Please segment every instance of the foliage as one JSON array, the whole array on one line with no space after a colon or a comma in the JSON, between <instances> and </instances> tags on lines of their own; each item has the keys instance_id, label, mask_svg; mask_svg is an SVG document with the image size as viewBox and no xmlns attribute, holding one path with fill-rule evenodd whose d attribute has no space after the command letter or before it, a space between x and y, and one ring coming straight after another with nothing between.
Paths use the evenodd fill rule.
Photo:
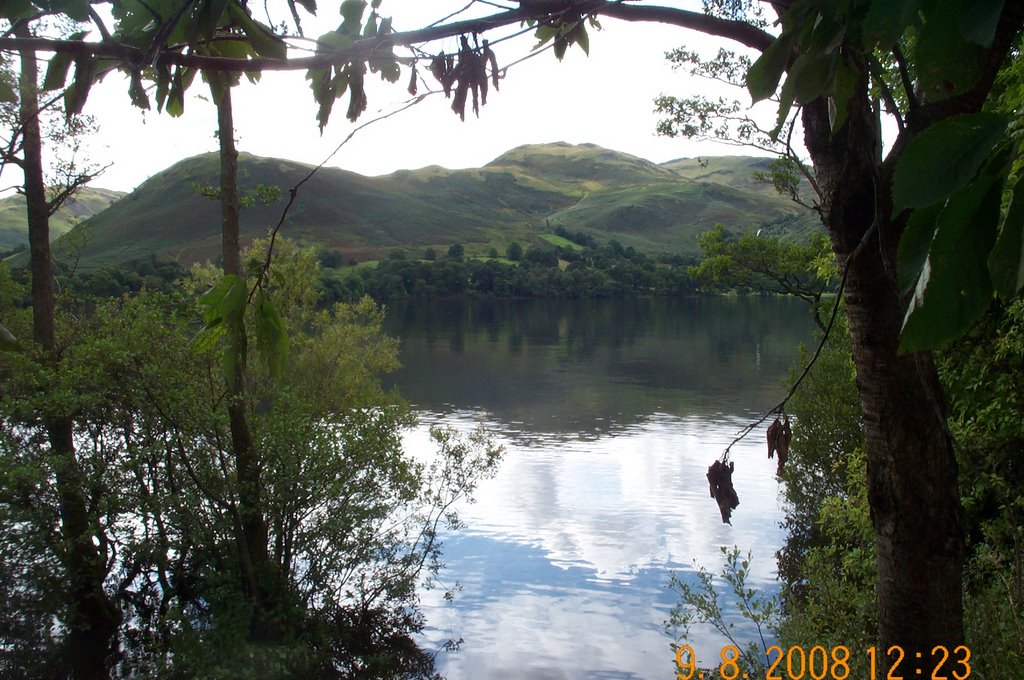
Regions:
<instances>
[{"instance_id":1,"label":"foliage","mask_svg":"<svg viewBox=\"0 0 1024 680\"><path fill-rule=\"evenodd\" d=\"M655 263L642 253L613 242L599 248L540 248L531 246L519 261L475 260L412 261L391 259L379 263L376 267L347 272L340 277L325 277L320 281L328 300L353 300L366 293L378 301L413 297L466 294L502 297L617 297L625 295L675 295L693 292L694 288L686 268L687 261L682 259L664 263ZM564 270L558 266L560 260L569 264Z\"/></svg>"},{"instance_id":2,"label":"foliage","mask_svg":"<svg viewBox=\"0 0 1024 680\"><path fill-rule=\"evenodd\" d=\"M866 476L866 461L862 448L847 454L842 462L846 466L845 487L838 495L823 495L818 500L820 509L814 521L814 532L818 537L806 550L800 569L800 581L789 583L785 591L785 615L779 628L780 643L783 647L800 646L807 650L818 644L828 649L841 645L851 650L850 661L851 677L868 677L867 660L862 650L877 644L875 543L864 480Z\"/></svg>"},{"instance_id":3,"label":"foliage","mask_svg":"<svg viewBox=\"0 0 1024 680\"><path fill-rule=\"evenodd\" d=\"M736 237L719 224L715 229L701 234L697 239L705 254L699 264L690 269L690 275L706 289L746 289L761 293L793 295L811 303L816 321L821 329L825 327L822 311L822 297L831 286L836 274L836 267L826 235L816 232L807 244L747 232Z\"/></svg>"},{"instance_id":4,"label":"foliage","mask_svg":"<svg viewBox=\"0 0 1024 680\"><path fill-rule=\"evenodd\" d=\"M829 497L846 497L852 484L862 484L864 480L849 471L849 459L863 444L863 430L855 383L855 371L850 351L850 343L846 321L840 313L820 354L799 388L787 403L786 409L795 420L791 452L782 476L790 515L802 524L811 524L820 514L822 502ZM802 347L795 366L804 367L810 358L807 349ZM796 367L790 377L790 382L797 378Z\"/></svg>"},{"instance_id":5,"label":"foliage","mask_svg":"<svg viewBox=\"0 0 1024 680\"><path fill-rule=\"evenodd\" d=\"M432 660L412 639L423 625L415 607L416 589L439 563L441 528L459 525L454 506L495 470L501 454L480 431L467 437L443 429L432 433L439 452L429 460L415 460L401 449L401 430L411 422L407 409L378 385L376 376L396 367L396 342L380 333L381 311L368 300L316 310L317 270L314 254L280 242L268 288L291 342L280 371L260 370L253 355L243 396L250 414L252 438L262 460L258 510L267 520L266 548L273 572L262 574L279 639L269 646L250 637L238 532L240 480L231 456L219 341L195 343L195 299L178 294L143 293L63 315L59 358L52 364L39 362L28 352L1 353L0 522L5 538L0 554L0 591L13 605L0 610L0 667L6 677L60 673L62 632L68 620L66 578L58 559L62 538L52 530L59 508L43 435L47 413L73 413L78 457L95 510L95 534L106 557L104 581L122 616L116 673L181 677L433 677ZM24 293L7 275L0 277L4 321L20 338L30 334L28 313L15 305ZM218 275L202 267L193 274L193 289ZM253 339L261 330L252 316L238 330Z\"/></svg>"},{"instance_id":6,"label":"foliage","mask_svg":"<svg viewBox=\"0 0 1024 680\"><path fill-rule=\"evenodd\" d=\"M1019 143L1010 133L1010 115L990 111L947 116L912 137L894 164L891 195L894 212L912 211L899 247L900 280L905 292L913 292L906 313L901 347L905 350L936 348L960 336L983 314L994 290L1004 300L1012 299L1024 284L1021 244L1024 203L1015 190L1016 178L1011 175L1014 159L1020 156ZM870 3L863 20L851 25L848 18L825 3L810 0L793 4L782 16L782 34L750 67L746 85L755 102L773 95L785 71L781 92L777 136L794 104L806 104L821 96L830 96L833 108L832 131L846 123L848 106L854 97L862 63L872 63L874 49L888 51L909 29L917 35L910 58L917 80L915 92L906 92L911 110L921 100L934 103L964 95L979 84L983 69L983 48L992 47L1000 12L968 12L959 18L941 2L918 13L879 2ZM790 48L798 46L798 56L790 66ZM1007 209L1001 210L1004 192L1010 196ZM846 40L832 39L845 33L852 37Z\"/></svg>"},{"instance_id":7,"label":"foliage","mask_svg":"<svg viewBox=\"0 0 1024 680\"><path fill-rule=\"evenodd\" d=\"M155 256L128 261L117 267L106 267L78 270L59 265L55 268L58 278L72 295L82 300L87 300L92 298L117 297L126 294L135 294L145 290L149 291L172 292L186 275L188 271L173 261L163 260Z\"/></svg>"},{"instance_id":8,"label":"foliage","mask_svg":"<svg viewBox=\"0 0 1024 680\"><path fill-rule=\"evenodd\" d=\"M1020 641L1024 635L1024 523L1024 487L1020 472L1024 442L1024 431L1021 377L1024 373L1024 301L1019 299L1006 306L995 305L969 336L941 355L940 371L950 402L950 429L955 439L962 473L961 488L970 534L969 549L971 554L965 576L965 607L974 614L967 617L966 633L982 677L1012 678L1021 664Z\"/></svg>"},{"instance_id":9,"label":"foliage","mask_svg":"<svg viewBox=\"0 0 1024 680\"><path fill-rule=\"evenodd\" d=\"M709 624L739 651L739 673L735 676L762 677L767 669L766 658L768 647L765 636L773 636L779 623L780 610L778 600L748 587L747 582L752 557L750 552L744 557L734 545L730 550L723 546L720 549L725 561L719 577L727 585L734 606L745 621L753 626L761 642L760 648L755 641L740 642L735 623L729 622L715 583L716 578L701 565L696 570L697 584L690 584L673 572L668 588L678 594L678 600L665 624L666 631L674 640L672 647L675 654L685 644L693 624ZM701 669L704 678L720 678L718 665Z\"/></svg>"},{"instance_id":10,"label":"foliage","mask_svg":"<svg viewBox=\"0 0 1024 680\"><path fill-rule=\"evenodd\" d=\"M89 115L68 115L60 99L43 103L38 114L42 137L46 143L46 153L44 173L47 207L51 215L58 211L64 204L107 168L97 163L83 158L83 144L99 130L96 119ZM0 170L9 165L19 165L23 162L25 129L22 123L19 98L15 95L0 101ZM11 84L13 93L19 78L0 60L0 81Z\"/></svg>"}]
</instances>

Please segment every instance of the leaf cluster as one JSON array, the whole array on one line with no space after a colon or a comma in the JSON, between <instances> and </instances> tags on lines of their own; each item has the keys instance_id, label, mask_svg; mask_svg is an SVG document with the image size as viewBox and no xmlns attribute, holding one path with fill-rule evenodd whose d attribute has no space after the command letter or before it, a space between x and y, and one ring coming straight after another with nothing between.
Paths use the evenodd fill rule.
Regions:
<instances>
[{"instance_id":1,"label":"leaf cluster","mask_svg":"<svg viewBox=\"0 0 1024 680\"><path fill-rule=\"evenodd\" d=\"M892 181L891 208L887 198L878 207L908 221L900 243L899 278L908 302L900 349L911 351L938 347L963 334L985 311L994 294L1010 301L1024 285L1024 251L1021 247L1024 218L1013 169L1020 152L1008 112L941 113L941 109L983 85L986 49L992 48L1004 2L978 3L861 0L849 6L811 0L792 3L781 17L782 33L749 68L746 85L755 103L779 93L779 116L773 136L778 136L793 106L806 105L823 97L828 101L832 134L844 127L853 98L865 96L868 79L877 86L904 134L889 162ZM900 82L905 106L895 101L890 84ZM896 69L885 78L882 60ZM930 126L926 109L939 112ZM901 110L907 110L910 127L905 127Z\"/></svg>"},{"instance_id":2,"label":"leaf cluster","mask_svg":"<svg viewBox=\"0 0 1024 680\"><path fill-rule=\"evenodd\" d=\"M697 240L704 252L703 259L689 270L691 276L705 289L748 290L763 294L783 294L796 296L812 305L819 326L824 327L820 310L822 298L836 278L836 269L828 240L822 233L813 234L808 244L749 232L736 236L719 226L700 235Z\"/></svg>"},{"instance_id":3,"label":"leaf cluster","mask_svg":"<svg viewBox=\"0 0 1024 680\"><path fill-rule=\"evenodd\" d=\"M471 46L468 37L464 35L460 37L460 48L457 55L446 55L443 51L432 59L430 67L431 74L441 83L446 98L451 98L454 90L454 96L451 108L464 121L467 98L471 93L473 113L479 116L479 105L486 105L489 86L487 67L491 68L490 81L496 91L499 89L499 71L495 54L486 39L482 41L482 45Z\"/></svg>"}]
</instances>

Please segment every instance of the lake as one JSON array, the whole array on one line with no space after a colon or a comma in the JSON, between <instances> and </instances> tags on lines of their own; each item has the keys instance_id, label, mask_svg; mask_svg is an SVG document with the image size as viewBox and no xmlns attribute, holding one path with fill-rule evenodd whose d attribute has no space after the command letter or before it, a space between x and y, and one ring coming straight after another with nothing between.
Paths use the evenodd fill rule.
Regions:
<instances>
[{"instance_id":1,"label":"lake","mask_svg":"<svg viewBox=\"0 0 1024 680\"><path fill-rule=\"evenodd\" d=\"M767 455L762 427L731 449L740 503L729 526L722 523L704 474L742 427L780 400L802 344L812 343L814 326L806 303L780 298L693 298L689 299L417 301L389 305L384 330L402 340L402 369L388 379L420 413L420 425L405 436L411 451L429 451L428 428L434 424L450 424L467 432L482 422L507 451L498 476L479 487L476 503L461 508L467 529L447 537L441 584L462 586L450 603L439 588L421 594L427 625L423 644L437 650L449 639L463 639L459 652L438 654L440 671L451 680L507 678L567 679L674 678L673 656L663 626L675 599L666 588L671 572L692 581L697 564L717 573L724 562L719 548L735 545L754 554L750 585L777 591L774 553L782 544L780 488ZM723 641L711 629L694 628L690 640L702 664L716 664Z\"/></svg>"}]
</instances>

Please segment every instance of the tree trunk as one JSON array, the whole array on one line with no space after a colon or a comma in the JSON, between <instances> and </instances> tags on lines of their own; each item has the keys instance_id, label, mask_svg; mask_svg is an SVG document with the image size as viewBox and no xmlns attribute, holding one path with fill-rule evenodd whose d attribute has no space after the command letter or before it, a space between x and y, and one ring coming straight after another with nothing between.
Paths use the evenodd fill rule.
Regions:
<instances>
[{"instance_id":1,"label":"tree trunk","mask_svg":"<svg viewBox=\"0 0 1024 680\"><path fill-rule=\"evenodd\" d=\"M52 262L49 241L49 223L42 164L42 145L38 106L38 67L35 52L24 49L20 54L21 66L19 85L20 108L19 113L22 128L24 187L29 235L31 272L31 296L33 312L33 333L35 342L50 352L54 349L55 341L54 323L55 303ZM17 37L30 37L28 27L20 25L14 30Z\"/></svg>"},{"instance_id":2,"label":"tree trunk","mask_svg":"<svg viewBox=\"0 0 1024 680\"><path fill-rule=\"evenodd\" d=\"M832 136L826 101L818 100L803 109L806 141L822 193L822 215L841 267L847 268L846 305L864 423L868 471L868 496L876 535L878 620L883 663L889 646L900 645L907 657L902 671L932 660L931 650L939 644L950 650L963 643L962 574L964 555L964 528L957 484L957 466L947 425L944 398L930 353L898 354L897 349L906 305L896 280L896 249L906 220L892 219L891 178L880 157L880 132L862 81L859 95L850 105L848 122Z\"/></svg>"},{"instance_id":3,"label":"tree trunk","mask_svg":"<svg viewBox=\"0 0 1024 680\"><path fill-rule=\"evenodd\" d=\"M107 570L104 557L92 541L97 530L87 508L84 477L76 457L73 438L73 421L69 416L47 416L46 427L50 448L49 453L55 476L60 513L62 544L58 550L65 571L68 605L66 660L73 678L108 678L108 664L112 655L119 621L118 611L104 590L103 585ZM20 110L27 219L29 229L34 339L44 350L44 360L50 361L56 351L53 273L49 240L49 218L42 167L42 150L37 83L38 67L34 51L22 50L19 85ZM28 28L22 24L15 27L15 35L20 38L31 37Z\"/></svg>"},{"instance_id":4,"label":"tree trunk","mask_svg":"<svg viewBox=\"0 0 1024 680\"><path fill-rule=\"evenodd\" d=\"M237 357L233 379L229 387L228 410L233 454L238 484L238 519L237 538L243 590L250 599L253 613L250 628L250 639L260 642L275 642L279 637L278 628L273 621L275 569L269 554L269 532L262 509L260 463L252 438L244 398L246 337L244 330L237 335L234 351ZM233 140L234 129L230 86L219 92L214 88L213 95L217 103L221 169L220 176L220 194L222 225L222 255L224 275L243 276L240 254L240 206L237 183L237 168L238 154Z\"/></svg>"}]
</instances>

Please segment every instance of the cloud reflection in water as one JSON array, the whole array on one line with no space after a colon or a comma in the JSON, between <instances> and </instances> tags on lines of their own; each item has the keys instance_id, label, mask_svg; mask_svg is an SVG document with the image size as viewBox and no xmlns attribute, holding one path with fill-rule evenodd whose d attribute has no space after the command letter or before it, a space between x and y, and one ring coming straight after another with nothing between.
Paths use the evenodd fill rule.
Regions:
<instances>
[{"instance_id":1,"label":"cloud reflection in water","mask_svg":"<svg viewBox=\"0 0 1024 680\"><path fill-rule=\"evenodd\" d=\"M449 586L458 581L463 587L452 602L445 602L439 589L423 593L428 645L439 647L449 638L465 640L459 653L439 655L441 671L451 680L483 678L673 678L672 652L662 626L675 599L665 587L673 569L684 579L693 579L694 562L717 574L723 562L719 547L736 545L754 553L749 584L775 589L774 553L784 541L777 483L761 437L753 436L733 449L736 471L734 479L741 503L730 526L721 523L716 503L709 497L705 471L746 421L733 417L681 417L657 414L594 439L529 433L491 421L485 425L508 450L498 475L478 488L477 502L460 509L468 530L447 538L441 582ZM423 455L429 451L428 425L446 423L468 431L487 415L458 411L443 415L422 414L422 424L406 435L407 447ZM723 641L711 630L694 628L691 641L701 663L715 664Z\"/></svg>"}]
</instances>

